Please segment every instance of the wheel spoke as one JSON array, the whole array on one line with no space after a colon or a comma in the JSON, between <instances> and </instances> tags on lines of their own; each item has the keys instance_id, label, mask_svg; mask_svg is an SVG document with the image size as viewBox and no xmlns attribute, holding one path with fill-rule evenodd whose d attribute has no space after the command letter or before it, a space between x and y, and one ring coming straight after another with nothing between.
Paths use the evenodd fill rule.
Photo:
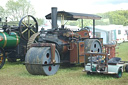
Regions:
<instances>
[{"instance_id":1,"label":"wheel spoke","mask_svg":"<svg viewBox=\"0 0 128 85\"><path fill-rule=\"evenodd\" d=\"M31 29L30 30L34 33L36 32Z\"/></svg>"},{"instance_id":2,"label":"wheel spoke","mask_svg":"<svg viewBox=\"0 0 128 85\"><path fill-rule=\"evenodd\" d=\"M22 22L28 29L28 26L22 21Z\"/></svg>"},{"instance_id":3,"label":"wheel spoke","mask_svg":"<svg viewBox=\"0 0 128 85\"><path fill-rule=\"evenodd\" d=\"M30 37L30 30L28 30L28 40Z\"/></svg>"},{"instance_id":4,"label":"wheel spoke","mask_svg":"<svg viewBox=\"0 0 128 85\"><path fill-rule=\"evenodd\" d=\"M29 26L30 17L28 15L28 24Z\"/></svg>"},{"instance_id":5,"label":"wheel spoke","mask_svg":"<svg viewBox=\"0 0 128 85\"><path fill-rule=\"evenodd\" d=\"M29 28L25 29L22 33L23 35L28 29Z\"/></svg>"},{"instance_id":6,"label":"wheel spoke","mask_svg":"<svg viewBox=\"0 0 128 85\"><path fill-rule=\"evenodd\" d=\"M31 27L35 25L36 23L35 21L34 24L29 27Z\"/></svg>"}]
</instances>

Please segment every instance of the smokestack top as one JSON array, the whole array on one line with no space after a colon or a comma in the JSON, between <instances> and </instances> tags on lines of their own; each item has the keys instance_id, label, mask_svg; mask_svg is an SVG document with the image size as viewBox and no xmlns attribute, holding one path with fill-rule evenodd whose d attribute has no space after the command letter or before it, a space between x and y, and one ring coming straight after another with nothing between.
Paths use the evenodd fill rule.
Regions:
<instances>
[{"instance_id":1,"label":"smokestack top","mask_svg":"<svg viewBox=\"0 0 128 85\"><path fill-rule=\"evenodd\" d=\"M53 10L54 8L57 9L57 7L52 7Z\"/></svg>"}]
</instances>

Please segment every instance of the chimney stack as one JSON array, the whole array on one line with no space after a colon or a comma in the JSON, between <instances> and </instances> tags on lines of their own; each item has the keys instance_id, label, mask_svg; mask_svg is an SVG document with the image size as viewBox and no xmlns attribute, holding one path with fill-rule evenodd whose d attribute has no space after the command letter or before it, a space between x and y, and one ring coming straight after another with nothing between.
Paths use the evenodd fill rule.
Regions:
<instances>
[{"instance_id":1,"label":"chimney stack","mask_svg":"<svg viewBox=\"0 0 128 85\"><path fill-rule=\"evenodd\" d=\"M52 29L55 28L57 28L57 7L52 7L52 8L51 12L52 10L51 14L52 24Z\"/></svg>"}]
</instances>

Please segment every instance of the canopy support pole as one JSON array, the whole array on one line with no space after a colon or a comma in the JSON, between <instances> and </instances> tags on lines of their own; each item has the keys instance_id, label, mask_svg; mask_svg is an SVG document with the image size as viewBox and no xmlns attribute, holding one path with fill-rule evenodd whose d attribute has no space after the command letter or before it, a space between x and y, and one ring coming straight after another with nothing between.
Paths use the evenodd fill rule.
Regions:
<instances>
[{"instance_id":1,"label":"canopy support pole","mask_svg":"<svg viewBox=\"0 0 128 85\"><path fill-rule=\"evenodd\" d=\"M95 19L93 19L93 38L95 38Z\"/></svg>"},{"instance_id":2,"label":"canopy support pole","mask_svg":"<svg viewBox=\"0 0 128 85\"><path fill-rule=\"evenodd\" d=\"M81 19L81 24L82 24L81 28L83 28L83 19Z\"/></svg>"}]
</instances>

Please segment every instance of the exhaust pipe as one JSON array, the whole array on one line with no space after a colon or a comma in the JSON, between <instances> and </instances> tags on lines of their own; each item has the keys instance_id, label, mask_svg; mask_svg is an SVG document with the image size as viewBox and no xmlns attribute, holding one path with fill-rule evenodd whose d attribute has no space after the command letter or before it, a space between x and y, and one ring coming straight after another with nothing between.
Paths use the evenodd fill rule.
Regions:
<instances>
[{"instance_id":1,"label":"exhaust pipe","mask_svg":"<svg viewBox=\"0 0 128 85\"><path fill-rule=\"evenodd\" d=\"M57 28L57 7L52 7L51 17L52 21L52 29L55 28Z\"/></svg>"}]
</instances>

